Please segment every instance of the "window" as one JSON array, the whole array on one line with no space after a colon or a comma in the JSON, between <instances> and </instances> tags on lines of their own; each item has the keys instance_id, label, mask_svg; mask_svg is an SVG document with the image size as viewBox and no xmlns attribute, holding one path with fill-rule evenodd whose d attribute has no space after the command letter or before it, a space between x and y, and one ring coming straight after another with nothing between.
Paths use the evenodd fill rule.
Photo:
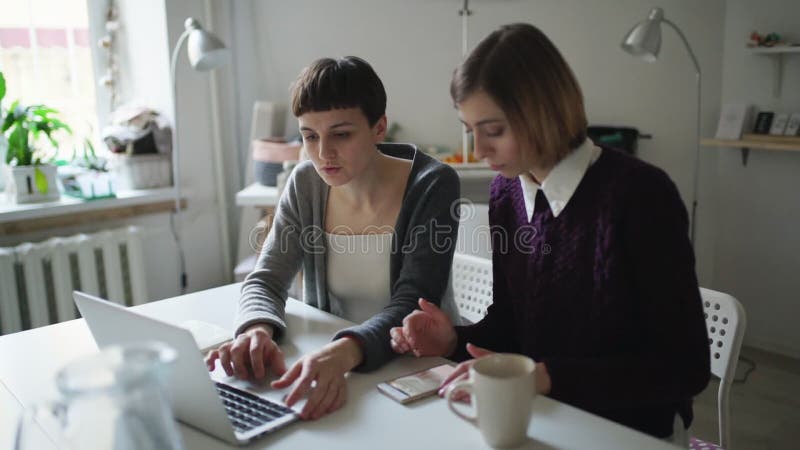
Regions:
<instances>
[{"instance_id":1,"label":"window","mask_svg":"<svg viewBox=\"0 0 800 450\"><path fill-rule=\"evenodd\" d=\"M58 159L70 159L76 147L81 148L85 138L95 139L98 134L98 122L95 99L95 81L92 64L89 34L87 0L0 0L0 69L7 80L7 92L3 104L6 108L15 100L19 99L22 104L44 104L59 111L59 118L73 129L73 136L62 134L59 138ZM43 142L44 147L50 143Z\"/></svg>"}]
</instances>

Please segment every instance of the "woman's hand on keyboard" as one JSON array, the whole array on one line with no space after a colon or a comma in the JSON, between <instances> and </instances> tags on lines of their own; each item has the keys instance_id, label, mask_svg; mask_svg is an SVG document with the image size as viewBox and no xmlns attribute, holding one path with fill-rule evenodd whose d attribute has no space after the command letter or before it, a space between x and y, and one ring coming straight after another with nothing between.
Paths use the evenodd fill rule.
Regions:
<instances>
[{"instance_id":1,"label":"woman's hand on keyboard","mask_svg":"<svg viewBox=\"0 0 800 450\"><path fill-rule=\"evenodd\" d=\"M209 352L205 360L209 371L213 371L217 360L219 360L222 367L228 376L234 375L242 379L248 379L252 376L257 379L265 378L268 369L280 376L286 372L284 357L280 349L272 339L272 327L267 324L257 324L250 327L238 336L234 341L222 345L216 349Z\"/></svg>"},{"instance_id":2,"label":"woman's hand on keyboard","mask_svg":"<svg viewBox=\"0 0 800 450\"><path fill-rule=\"evenodd\" d=\"M300 414L303 419L317 419L340 408L346 402L347 388L345 374L360 363L363 357L360 345L354 338L345 337L330 343L318 351L303 357L299 360L278 380L272 382L272 388L283 389L295 383L293 388L286 398L285 403L290 407L308 393L308 399Z\"/></svg>"}]
</instances>

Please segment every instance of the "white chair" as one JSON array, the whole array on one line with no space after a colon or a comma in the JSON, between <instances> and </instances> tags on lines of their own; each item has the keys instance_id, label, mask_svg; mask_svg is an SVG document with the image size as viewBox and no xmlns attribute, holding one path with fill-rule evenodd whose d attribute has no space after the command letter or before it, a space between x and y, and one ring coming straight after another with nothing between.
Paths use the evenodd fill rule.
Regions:
<instances>
[{"instance_id":1,"label":"white chair","mask_svg":"<svg viewBox=\"0 0 800 450\"><path fill-rule=\"evenodd\" d=\"M491 260L456 252L454 256L452 274L452 284L454 297L460 316L471 324L479 321L485 316L487 309L492 302L493 296L492 292L493 278Z\"/></svg>"},{"instance_id":2,"label":"white chair","mask_svg":"<svg viewBox=\"0 0 800 450\"><path fill-rule=\"evenodd\" d=\"M733 297L727 294L703 288L700 289L709 339L711 363L711 373L721 379L717 396L718 410L719 446L730 450L729 394L734 378L746 324L746 314L741 304ZM691 449L709 448L708 444L693 437L690 443Z\"/></svg>"}]
</instances>

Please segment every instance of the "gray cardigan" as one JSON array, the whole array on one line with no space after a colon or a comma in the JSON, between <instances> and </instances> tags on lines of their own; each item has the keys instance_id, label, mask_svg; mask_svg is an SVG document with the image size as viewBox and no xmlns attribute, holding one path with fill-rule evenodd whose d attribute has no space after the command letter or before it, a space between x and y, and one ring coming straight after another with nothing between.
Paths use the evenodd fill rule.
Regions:
<instances>
[{"instance_id":1,"label":"gray cardigan","mask_svg":"<svg viewBox=\"0 0 800 450\"><path fill-rule=\"evenodd\" d=\"M456 313L449 278L457 235L460 187L458 176L452 168L439 162L408 144L379 144L378 149L386 155L412 160L412 167L395 227L390 262L390 302L378 313L363 323L340 331L333 339L351 335L361 343L364 360L355 370L368 371L380 367L394 355L389 344L389 328L401 325L403 318L417 307L418 298L423 297L439 305L453 318ZM236 329L236 336L255 323L269 323L275 327L275 338L280 339L285 329L285 304L291 282L303 264L303 301L326 312L342 316L341 302L327 291L326 242L324 231L324 219L329 187L321 178L309 160L296 166L289 179L279 201L273 222L253 272L248 275L243 283Z\"/></svg>"}]
</instances>

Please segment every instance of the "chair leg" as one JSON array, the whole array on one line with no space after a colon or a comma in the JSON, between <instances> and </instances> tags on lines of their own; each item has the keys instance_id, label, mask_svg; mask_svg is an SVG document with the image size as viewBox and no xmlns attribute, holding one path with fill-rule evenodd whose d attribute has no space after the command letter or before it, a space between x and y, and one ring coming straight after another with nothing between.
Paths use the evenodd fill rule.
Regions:
<instances>
[{"instance_id":1,"label":"chair leg","mask_svg":"<svg viewBox=\"0 0 800 450\"><path fill-rule=\"evenodd\" d=\"M730 433L729 410L729 406L728 402L730 389L731 385L729 381L725 380L720 380L718 395L718 414L719 440L720 446L728 450L730 450Z\"/></svg>"}]
</instances>

